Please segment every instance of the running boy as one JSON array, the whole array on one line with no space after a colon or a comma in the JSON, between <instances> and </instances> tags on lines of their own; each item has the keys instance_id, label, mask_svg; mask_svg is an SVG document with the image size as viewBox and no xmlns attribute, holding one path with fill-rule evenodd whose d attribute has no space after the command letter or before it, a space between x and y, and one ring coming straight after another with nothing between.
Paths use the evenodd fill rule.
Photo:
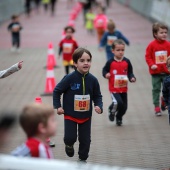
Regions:
<instances>
[{"instance_id":1,"label":"running boy","mask_svg":"<svg viewBox=\"0 0 170 170\"><path fill-rule=\"evenodd\" d=\"M105 47L107 59L108 60L112 59L114 55L112 52L111 44L112 45L114 41L114 40L118 39L122 39L128 46L130 44L129 41L120 31L116 30L116 26L114 22L111 19L108 21L107 28L108 31L105 32L101 40L99 45L99 49L103 49L101 48Z\"/></svg>"},{"instance_id":2,"label":"running boy","mask_svg":"<svg viewBox=\"0 0 170 170\"><path fill-rule=\"evenodd\" d=\"M109 111L109 117L110 121L114 121L115 115L116 113L116 122L117 126L121 126L122 124L122 118L125 113L126 113L128 101L127 103L127 93L128 87L127 89L128 82L128 78L130 82L134 82L137 80L136 79L133 73L133 69L130 60L125 57L124 58L125 44L124 42L125 41L117 39L119 40L115 40L112 45L112 51L114 54L114 58L113 58L106 62L105 66L103 68L103 74L104 78L108 79L109 86L109 90L111 94L112 102L108 109Z\"/></svg>"},{"instance_id":3,"label":"running boy","mask_svg":"<svg viewBox=\"0 0 170 170\"><path fill-rule=\"evenodd\" d=\"M12 38L12 46L11 51L15 51L17 49L18 52L20 52L20 32L22 28L21 24L19 22L19 17L16 15L14 15L11 17L12 21L8 26L8 30L11 32Z\"/></svg>"},{"instance_id":4,"label":"running boy","mask_svg":"<svg viewBox=\"0 0 170 170\"><path fill-rule=\"evenodd\" d=\"M90 147L91 137L91 127L92 105L92 100L94 103L94 109L98 114L102 113L102 96L100 91L100 87L97 79L93 75L88 72L91 66L92 55L89 51L83 48L79 48L74 51L73 56L73 60L75 68L75 71L65 76L59 83L55 88L53 94L53 103L54 107L59 115L64 114L64 120L65 128L64 126L65 131L64 136L65 149L66 153L69 157L74 157L74 144L77 139L77 125L78 127L79 151L79 160L86 162L88 155ZM61 105L60 98L63 93L63 106Z\"/></svg>"},{"instance_id":5,"label":"running boy","mask_svg":"<svg viewBox=\"0 0 170 170\"><path fill-rule=\"evenodd\" d=\"M156 116L160 116L162 115L160 107L160 100L161 84L162 84L164 79L169 73L166 66L166 61L168 56L170 56L170 43L167 41L166 40L168 31L168 27L165 25L161 23L154 23L152 28L153 36L155 39L151 42L149 44L146 49L145 59L147 64L148 64L150 75L151 73L152 81L152 93L153 103L155 107L155 114ZM164 110L163 106L162 109L163 110Z\"/></svg>"},{"instance_id":6,"label":"running boy","mask_svg":"<svg viewBox=\"0 0 170 170\"><path fill-rule=\"evenodd\" d=\"M51 107L47 105L39 103L34 103L24 107L19 119L21 127L22 127L27 136L27 139L25 143L12 152L12 155L17 156L24 156L37 157L50 159L53 158L52 152L51 149L48 144L46 139L55 135L56 129L56 122L55 118L54 109Z\"/></svg>"},{"instance_id":7,"label":"running boy","mask_svg":"<svg viewBox=\"0 0 170 170\"><path fill-rule=\"evenodd\" d=\"M65 36L60 42L59 45L59 59L62 52L63 56L63 66L64 64L66 74L69 74L69 68L70 66L73 67L73 64L72 55L74 51L74 50L78 48L78 44L77 43L73 38L73 36L72 38L74 31L75 33L75 29L72 27L70 26L66 26L64 30L66 35Z\"/></svg>"}]
</instances>

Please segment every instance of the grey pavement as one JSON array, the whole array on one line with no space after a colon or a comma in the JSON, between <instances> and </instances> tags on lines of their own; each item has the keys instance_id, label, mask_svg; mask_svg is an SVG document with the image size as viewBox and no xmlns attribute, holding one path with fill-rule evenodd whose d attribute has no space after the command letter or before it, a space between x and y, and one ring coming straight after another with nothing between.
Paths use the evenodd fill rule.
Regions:
<instances>
[{"instance_id":1,"label":"grey pavement","mask_svg":"<svg viewBox=\"0 0 170 170\"><path fill-rule=\"evenodd\" d=\"M104 111L101 116L93 112L92 129L92 138L91 147L88 160L89 163L96 163L105 164L113 166L161 169L170 166L169 155L170 157L170 137L167 111L163 112L163 117L155 117L152 103L151 92L151 80L144 57L147 44L153 39L151 30L152 24L151 22L127 8L119 4L113 0L112 5L107 11L107 15L115 21L117 28L125 34L129 38L131 45L126 48L125 56L129 58L133 65L135 75L137 79L136 83L129 83L128 101L128 109L123 121L123 127L117 127L114 122L109 122L107 113L107 109L111 101L110 95L108 91L108 87L107 80L102 77L101 71L106 59L105 53L97 51L97 37L88 35L83 26L82 15L81 13L76 21L76 30L75 37L80 46L85 47L91 51L93 56L92 65L90 72L96 76L99 80L103 97L104 107ZM7 21L0 26L0 69L2 70L6 68L20 60L24 61L22 70L4 79L1 79L0 88L0 97L1 95L0 109L6 109L15 110L18 114L26 104L34 101L34 98L44 92L46 75L46 71L43 67L46 65L48 43L51 42L54 44L57 62L60 67L54 70L56 82L58 83L64 75L64 70L61 60L57 59L57 45L61 38L61 32L68 22L69 14L71 10L66 7L66 0L59 0L57 6L56 13L54 17L44 13L43 9L37 14L34 10L29 19L25 15L21 15L20 19L23 26L22 37L21 53L10 53L10 36L6 28L10 21ZM77 161L78 157L77 153L78 145L77 141L75 145L75 156L72 158L67 157L64 151L63 134L63 116L56 115L58 123L57 134L51 139L57 144L53 151L56 159ZM25 135L18 124L10 131L9 140L0 152L3 153L8 153L25 140ZM42 97L43 102L52 105L52 96Z\"/></svg>"}]
</instances>

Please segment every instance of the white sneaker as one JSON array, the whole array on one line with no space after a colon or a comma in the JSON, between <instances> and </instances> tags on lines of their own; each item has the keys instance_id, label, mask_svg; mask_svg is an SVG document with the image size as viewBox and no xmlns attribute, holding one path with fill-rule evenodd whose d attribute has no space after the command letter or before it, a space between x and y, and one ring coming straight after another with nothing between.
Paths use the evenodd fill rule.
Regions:
<instances>
[{"instance_id":1,"label":"white sneaker","mask_svg":"<svg viewBox=\"0 0 170 170\"><path fill-rule=\"evenodd\" d=\"M20 47L19 49L18 47L17 52L20 53L21 51Z\"/></svg>"},{"instance_id":2,"label":"white sneaker","mask_svg":"<svg viewBox=\"0 0 170 170\"><path fill-rule=\"evenodd\" d=\"M155 112L155 115L158 116L162 116L162 113L160 112Z\"/></svg>"}]
</instances>

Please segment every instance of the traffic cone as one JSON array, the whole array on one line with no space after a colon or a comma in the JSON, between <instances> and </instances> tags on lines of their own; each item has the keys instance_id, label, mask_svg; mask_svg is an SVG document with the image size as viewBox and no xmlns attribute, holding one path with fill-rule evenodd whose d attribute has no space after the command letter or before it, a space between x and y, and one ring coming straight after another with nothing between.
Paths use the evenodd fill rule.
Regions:
<instances>
[{"instance_id":1,"label":"traffic cone","mask_svg":"<svg viewBox=\"0 0 170 170\"><path fill-rule=\"evenodd\" d=\"M36 97L35 99L35 103L42 103L42 101L41 97Z\"/></svg>"},{"instance_id":2,"label":"traffic cone","mask_svg":"<svg viewBox=\"0 0 170 170\"><path fill-rule=\"evenodd\" d=\"M53 66L53 67L57 67L57 65L54 53L53 44L51 43L49 43L48 48L47 58L46 67Z\"/></svg>"},{"instance_id":3,"label":"traffic cone","mask_svg":"<svg viewBox=\"0 0 170 170\"><path fill-rule=\"evenodd\" d=\"M48 96L53 95L53 91L56 85L56 83L54 75L54 70L52 65L49 65L47 68L46 78L46 82L45 89L43 94L40 95L43 96Z\"/></svg>"}]
</instances>

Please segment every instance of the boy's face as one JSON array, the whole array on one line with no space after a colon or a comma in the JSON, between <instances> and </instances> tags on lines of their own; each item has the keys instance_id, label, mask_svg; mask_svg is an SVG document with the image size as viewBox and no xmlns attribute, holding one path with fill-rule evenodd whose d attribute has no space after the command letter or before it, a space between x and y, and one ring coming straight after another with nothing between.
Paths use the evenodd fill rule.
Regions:
<instances>
[{"instance_id":1,"label":"boy's face","mask_svg":"<svg viewBox=\"0 0 170 170\"><path fill-rule=\"evenodd\" d=\"M73 29L67 29L66 34L66 35L67 38L71 38L73 33L72 30Z\"/></svg>"},{"instance_id":2,"label":"boy's face","mask_svg":"<svg viewBox=\"0 0 170 170\"><path fill-rule=\"evenodd\" d=\"M125 49L125 45L121 44L116 44L115 47L115 49L112 49L112 53L114 53L114 57L119 60L121 60L123 58Z\"/></svg>"},{"instance_id":3,"label":"boy's face","mask_svg":"<svg viewBox=\"0 0 170 170\"><path fill-rule=\"evenodd\" d=\"M90 56L86 53L84 52L82 56L80 56L82 57L78 59L77 63L74 63L74 65L81 74L85 74L85 73L89 72L89 70L91 66L91 60Z\"/></svg>"},{"instance_id":4,"label":"boy's face","mask_svg":"<svg viewBox=\"0 0 170 170\"><path fill-rule=\"evenodd\" d=\"M167 30L167 29L158 28L160 29L158 31L155 35L155 37L159 40L166 40L167 38L167 33L168 35Z\"/></svg>"}]
</instances>

